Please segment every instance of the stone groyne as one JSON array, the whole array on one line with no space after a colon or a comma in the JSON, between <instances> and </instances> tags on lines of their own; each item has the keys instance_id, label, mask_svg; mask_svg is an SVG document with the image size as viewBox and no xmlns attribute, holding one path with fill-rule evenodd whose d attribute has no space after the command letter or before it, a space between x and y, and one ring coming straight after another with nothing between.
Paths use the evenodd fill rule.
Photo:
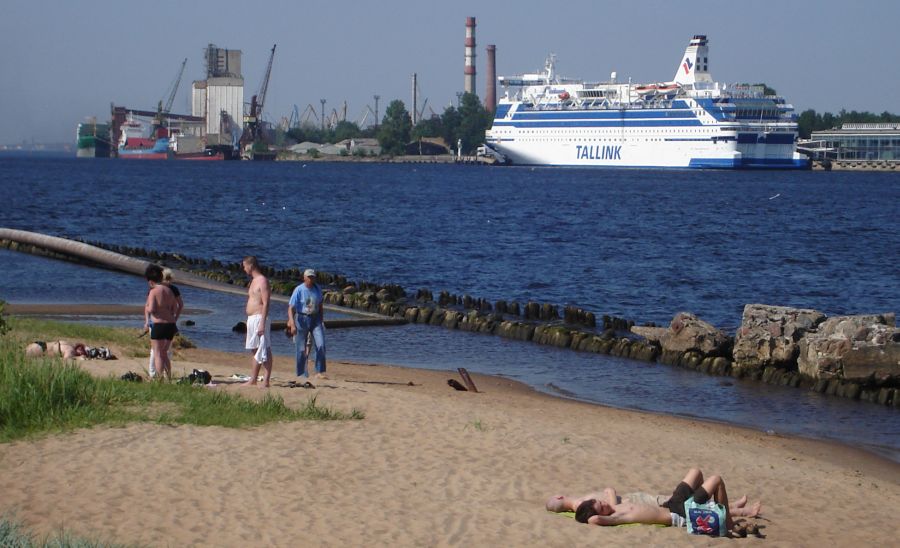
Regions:
<instances>
[{"instance_id":1,"label":"stone groyne","mask_svg":"<svg viewBox=\"0 0 900 548\"><path fill-rule=\"evenodd\" d=\"M667 328L648 324L637 326L633 320L602 315L574 306L502 300L495 301L443 291L436 295L425 287L411 293L399 285L350 280L344 275L318 270L318 277L329 305L408 322L479 333L574 350L671 365L713 375L726 376L803 389L900 408L900 338L893 313L829 317L817 311L756 304L746 304L740 327L733 337L687 312L677 313ZM244 294L247 281L240 262L224 263L215 259L192 258L180 254L93 242L93 246L118 254L163 264ZM274 291L283 301L302 279L303 268L276 269L264 266ZM21 243L8 239L0 228L0 246L27 252L42 252L39 245L24 250Z\"/></svg>"}]
</instances>

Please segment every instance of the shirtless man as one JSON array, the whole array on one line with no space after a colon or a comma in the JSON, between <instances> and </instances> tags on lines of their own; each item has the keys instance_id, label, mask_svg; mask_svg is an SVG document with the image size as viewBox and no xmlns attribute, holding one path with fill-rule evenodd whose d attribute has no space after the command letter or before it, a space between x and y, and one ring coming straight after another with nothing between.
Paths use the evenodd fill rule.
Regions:
<instances>
[{"instance_id":1,"label":"shirtless man","mask_svg":"<svg viewBox=\"0 0 900 548\"><path fill-rule=\"evenodd\" d=\"M269 315L271 288L268 280L262 273L257 258L253 256L246 256L242 262L244 272L251 277L251 282L248 288L248 299L246 307L247 319L247 332L245 348L251 351L253 360L251 378L244 385L249 386L256 385L260 367L264 367L265 373L263 386L269 388L272 366L271 339L271 321Z\"/></svg>"},{"instance_id":2,"label":"shirtless man","mask_svg":"<svg viewBox=\"0 0 900 548\"><path fill-rule=\"evenodd\" d=\"M670 495L655 495L641 492L627 493L619 496L613 488L607 488L601 493L590 493L577 498L564 495L555 495L549 498L546 503L546 510L554 513L575 512L581 503L590 499L602 499L611 500L606 491L612 491L612 496L616 496L616 504L624 502L645 505L662 506L670 499ZM738 500L732 503L729 509L732 515L736 517L754 517L758 515L761 505L759 501L747 508L748 497L744 495Z\"/></svg>"},{"instance_id":3,"label":"shirtless man","mask_svg":"<svg viewBox=\"0 0 900 548\"><path fill-rule=\"evenodd\" d=\"M685 525L684 502L692 496L697 503L704 503L711 498L726 508L726 527L729 532L734 528L733 516L756 517L761 509L761 502L756 502L750 508L746 507L746 496L742 498L734 508L729 507L724 481L718 474L704 480L702 472L693 467L675 489L671 497L660 505L620 501L613 488L604 489L601 497L581 500L576 509L576 520L582 523L607 526L635 523L670 525L680 527Z\"/></svg>"},{"instance_id":4,"label":"shirtless man","mask_svg":"<svg viewBox=\"0 0 900 548\"><path fill-rule=\"evenodd\" d=\"M177 330L176 323L176 316L178 308L178 303L174 294L170 288L163 283L163 268L151 263L144 272L150 288L145 307L145 320L144 331L150 330L151 348L154 352L155 368L160 376L171 379L171 363L168 352ZM147 320L152 321L152 327L149 326Z\"/></svg>"}]
</instances>

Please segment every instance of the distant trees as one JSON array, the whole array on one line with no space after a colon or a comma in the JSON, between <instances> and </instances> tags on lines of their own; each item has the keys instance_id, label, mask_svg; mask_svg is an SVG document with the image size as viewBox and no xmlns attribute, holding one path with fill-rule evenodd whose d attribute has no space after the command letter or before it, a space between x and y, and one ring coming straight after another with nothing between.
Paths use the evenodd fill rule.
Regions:
<instances>
[{"instance_id":1,"label":"distant trees","mask_svg":"<svg viewBox=\"0 0 900 548\"><path fill-rule=\"evenodd\" d=\"M405 147L410 139L412 124L411 118L402 101L398 100L393 100L388 106L380 128L377 134L377 138L381 147L383 154L394 155L400 155L404 153Z\"/></svg>"},{"instance_id":2,"label":"distant trees","mask_svg":"<svg viewBox=\"0 0 900 548\"><path fill-rule=\"evenodd\" d=\"M818 131L839 128L845 123L900 123L900 116L886 111L880 114L868 112L847 111L843 109L836 115L827 112L820 114L812 109L801 112L798 118L799 134L801 138L808 139L813 131Z\"/></svg>"},{"instance_id":3,"label":"distant trees","mask_svg":"<svg viewBox=\"0 0 900 548\"><path fill-rule=\"evenodd\" d=\"M442 115L421 120L413 128L410 114L401 100L393 100L388 106L379 126L361 129L354 123L346 121L339 122L332 128L325 128L309 125L292 128L286 132L287 139L297 142L310 141L320 143L336 143L346 139L365 137L376 137L384 154L393 155L403 154L407 143L425 138L442 138L451 149L455 149L460 140L463 154L471 154L476 147L484 143L484 134L493 121L491 115L482 105L477 95L467 92L460 99L459 107L450 106L446 108Z\"/></svg>"},{"instance_id":4,"label":"distant trees","mask_svg":"<svg viewBox=\"0 0 900 548\"><path fill-rule=\"evenodd\" d=\"M441 137L451 149L455 149L459 140L462 140L462 153L469 154L478 146L484 143L484 133L490 127L492 120L491 116L482 105L477 95L470 93L466 93L461 97L459 109L449 106L440 117L434 117L420 121L412 131L413 140L425 137Z\"/></svg>"},{"instance_id":5,"label":"distant trees","mask_svg":"<svg viewBox=\"0 0 900 548\"><path fill-rule=\"evenodd\" d=\"M490 127L492 120L490 115L482 105L477 95L471 93L467 93L462 96L459 112L460 121L456 131L456 139L462 141L462 148L463 153L469 154L479 145L484 144L485 131Z\"/></svg>"},{"instance_id":6,"label":"distant trees","mask_svg":"<svg viewBox=\"0 0 900 548\"><path fill-rule=\"evenodd\" d=\"M286 134L288 138L297 143L308 141L319 143L336 143L344 140L368 136L366 132L360 129L354 122L344 121L340 121L332 128L327 128L323 129L312 125L306 125L289 129Z\"/></svg>"}]
</instances>

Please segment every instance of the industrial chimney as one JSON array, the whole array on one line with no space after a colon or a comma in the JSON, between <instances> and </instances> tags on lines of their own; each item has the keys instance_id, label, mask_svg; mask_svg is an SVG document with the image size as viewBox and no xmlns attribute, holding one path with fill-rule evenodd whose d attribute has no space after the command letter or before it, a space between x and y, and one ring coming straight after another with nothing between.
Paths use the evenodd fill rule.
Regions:
<instances>
[{"instance_id":1,"label":"industrial chimney","mask_svg":"<svg viewBox=\"0 0 900 548\"><path fill-rule=\"evenodd\" d=\"M487 56L486 65L486 90L484 104L486 110L490 113L495 112L496 102L496 45L491 44L486 47Z\"/></svg>"},{"instance_id":2,"label":"industrial chimney","mask_svg":"<svg viewBox=\"0 0 900 548\"><path fill-rule=\"evenodd\" d=\"M475 61L475 49L476 45L475 40L475 33L476 21L475 17L466 17L466 24L465 53L464 80L464 91L467 93L476 93L476 87L475 78L476 74Z\"/></svg>"}]
</instances>

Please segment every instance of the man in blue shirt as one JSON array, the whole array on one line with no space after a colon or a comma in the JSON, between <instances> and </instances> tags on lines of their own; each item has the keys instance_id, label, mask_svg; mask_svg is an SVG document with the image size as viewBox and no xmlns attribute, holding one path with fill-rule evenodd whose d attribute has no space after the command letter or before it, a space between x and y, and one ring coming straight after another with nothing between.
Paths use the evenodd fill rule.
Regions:
<instances>
[{"instance_id":1,"label":"man in blue shirt","mask_svg":"<svg viewBox=\"0 0 900 548\"><path fill-rule=\"evenodd\" d=\"M309 377L306 365L308 348L307 343L308 335L311 331L315 346L315 366L317 378L324 378L326 369L324 333L324 317L323 294L316 282L316 274L314 270L308 268L304 273L304 282L295 288L289 301L287 326L289 334L293 335L296 348L296 376Z\"/></svg>"}]
</instances>

